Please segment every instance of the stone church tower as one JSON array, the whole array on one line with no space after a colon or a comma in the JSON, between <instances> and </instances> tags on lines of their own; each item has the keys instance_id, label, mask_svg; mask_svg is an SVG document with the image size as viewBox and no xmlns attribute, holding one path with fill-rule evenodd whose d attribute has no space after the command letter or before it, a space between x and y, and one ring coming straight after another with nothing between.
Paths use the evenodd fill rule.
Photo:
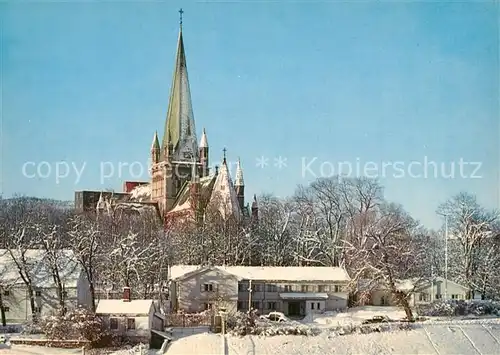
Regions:
<instances>
[{"instance_id":1,"label":"stone church tower","mask_svg":"<svg viewBox=\"0 0 500 355\"><path fill-rule=\"evenodd\" d=\"M234 185L230 172L230 165L226 159L226 148L219 169L216 165L213 173L209 167L209 146L206 132L203 128L201 139L197 140L195 123L192 105L182 30L182 10L180 10L181 18L173 77L164 129L162 138L155 132L150 150L151 168L151 181L124 181L124 192L75 191L75 206L80 210L94 209L100 213L104 211L121 211L125 213L153 213L162 218L166 226L174 219L192 217L197 221L203 220L208 207L211 211L218 212L224 218L233 217L240 221L256 221L258 213L256 197L251 205L245 205L245 190L242 166L238 159Z\"/></svg>"},{"instance_id":2,"label":"stone church tower","mask_svg":"<svg viewBox=\"0 0 500 355\"><path fill-rule=\"evenodd\" d=\"M191 98L182 28L182 9L181 12L181 24L178 38L176 58L166 120L162 139L160 140L157 133L154 134L151 150L152 165L151 170L151 202L157 203L161 215L164 216L170 212L177 212L182 210L181 205L185 202L181 196L187 194L183 192L189 190L191 209L204 209L214 195L213 188L217 189L219 184L225 185L219 188L231 194L224 199L234 206L234 214L245 215L243 173L239 160L236 173L236 184L233 185L226 163L225 152L220 171L216 168L215 174L210 175L209 166L209 146L206 132L204 128L199 143L196 136L196 130ZM194 199L203 197L204 194L206 202L194 201ZM232 201L237 201L234 205Z\"/></svg>"}]
</instances>

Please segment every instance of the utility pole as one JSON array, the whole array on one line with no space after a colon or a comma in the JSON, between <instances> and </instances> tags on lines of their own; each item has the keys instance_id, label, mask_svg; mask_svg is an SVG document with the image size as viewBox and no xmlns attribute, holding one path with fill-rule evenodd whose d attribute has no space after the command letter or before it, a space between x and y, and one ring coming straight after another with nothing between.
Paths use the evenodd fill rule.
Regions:
<instances>
[{"instance_id":1,"label":"utility pole","mask_svg":"<svg viewBox=\"0 0 500 355\"><path fill-rule=\"evenodd\" d=\"M445 302L448 298L448 250L448 216L449 215L445 214L445 262Z\"/></svg>"},{"instance_id":2,"label":"utility pole","mask_svg":"<svg viewBox=\"0 0 500 355\"><path fill-rule=\"evenodd\" d=\"M447 300L448 298L448 214L446 213L437 213L445 218L445 229L444 233L445 245L445 279L444 284L445 282L444 299Z\"/></svg>"},{"instance_id":3,"label":"utility pole","mask_svg":"<svg viewBox=\"0 0 500 355\"><path fill-rule=\"evenodd\" d=\"M249 286L248 290L249 294L248 309L250 313L252 306L251 308L252 302L252 280L249 280Z\"/></svg>"}]
</instances>

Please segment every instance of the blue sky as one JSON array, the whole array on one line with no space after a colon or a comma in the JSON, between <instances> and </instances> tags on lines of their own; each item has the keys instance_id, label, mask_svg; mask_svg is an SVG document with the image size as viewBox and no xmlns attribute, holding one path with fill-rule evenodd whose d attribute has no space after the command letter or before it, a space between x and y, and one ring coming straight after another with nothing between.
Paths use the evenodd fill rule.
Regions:
<instances>
[{"instance_id":1,"label":"blue sky","mask_svg":"<svg viewBox=\"0 0 500 355\"><path fill-rule=\"evenodd\" d=\"M461 190L473 192L486 207L497 208L499 201L499 50L498 9L494 2L284 2L184 2L184 36L194 113L199 136L205 126L210 144L212 162L221 158L223 147L227 147L229 161L242 157L248 201L253 193L271 192L281 197L292 194L297 184L306 184L321 174L320 163L338 167L338 162L376 166L369 174L378 176L384 185L387 198L403 204L410 213L431 228L441 225L435 211L438 204ZM75 190L113 188L119 192L123 179L147 180L146 172L139 178L138 162L130 172L129 165L137 161L146 168L154 130L162 134L175 56L180 2L11 2L0 3L2 61L2 190L5 197L15 193L71 200ZM459 177L458 166L453 178L422 176L424 159L446 165L447 173L454 162L482 162L478 172L470 163ZM62 161L81 170L80 180L72 167L67 178L55 179L56 163ZM23 176L22 166L30 161L26 175L33 176L42 161L52 166L48 178ZM390 167L382 173L382 165L397 162L406 169L403 177ZM114 166L114 176L102 180L101 163ZM274 157L287 157L285 168L274 167ZM268 157L269 166L256 167L256 157ZM302 161L308 162L317 158L303 175ZM421 163L413 168L411 177L407 170L412 160ZM42 165L42 176L48 172Z\"/></svg>"}]
</instances>

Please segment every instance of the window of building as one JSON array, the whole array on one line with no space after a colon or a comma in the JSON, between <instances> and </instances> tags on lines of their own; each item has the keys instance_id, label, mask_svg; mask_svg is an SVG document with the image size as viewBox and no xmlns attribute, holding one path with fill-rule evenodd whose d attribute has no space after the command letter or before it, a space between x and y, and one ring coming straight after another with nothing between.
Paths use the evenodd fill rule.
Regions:
<instances>
[{"instance_id":1,"label":"window of building","mask_svg":"<svg viewBox=\"0 0 500 355\"><path fill-rule=\"evenodd\" d=\"M5 306L3 307L4 311L5 312L9 312L10 310L11 309L7 306Z\"/></svg>"},{"instance_id":2,"label":"window of building","mask_svg":"<svg viewBox=\"0 0 500 355\"><path fill-rule=\"evenodd\" d=\"M213 308L213 304L211 303L203 303L203 308L205 311L210 310Z\"/></svg>"},{"instance_id":3,"label":"window of building","mask_svg":"<svg viewBox=\"0 0 500 355\"><path fill-rule=\"evenodd\" d=\"M301 292L309 292L309 285L301 285Z\"/></svg>"},{"instance_id":4,"label":"window of building","mask_svg":"<svg viewBox=\"0 0 500 355\"><path fill-rule=\"evenodd\" d=\"M326 286L324 285L318 285L317 288L318 288L318 292L326 292Z\"/></svg>"},{"instance_id":5,"label":"window of building","mask_svg":"<svg viewBox=\"0 0 500 355\"><path fill-rule=\"evenodd\" d=\"M267 309L270 310L276 310L276 302L267 302Z\"/></svg>"},{"instance_id":6,"label":"window of building","mask_svg":"<svg viewBox=\"0 0 500 355\"><path fill-rule=\"evenodd\" d=\"M315 309L315 305L313 301L311 304L311 310L314 310Z\"/></svg>"},{"instance_id":7,"label":"window of building","mask_svg":"<svg viewBox=\"0 0 500 355\"><path fill-rule=\"evenodd\" d=\"M208 292L213 292L214 290L214 285L210 283L205 283L203 286L203 291Z\"/></svg>"},{"instance_id":8,"label":"window of building","mask_svg":"<svg viewBox=\"0 0 500 355\"><path fill-rule=\"evenodd\" d=\"M118 319L116 318L110 318L109 322L110 326L110 329L113 330L117 330L118 328Z\"/></svg>"},{"instance_id":9,"label":"window of building","mask_svg":"<svg viewBox=\"0 0 500 355\"><path fill-rule=\"evenodd\" d=\"M41 307L35 307L34 312L37 313L41 313L42 309L41 311Z\"/></svg>"},{"instance_id":10,"label":"window of building","mask_svg":"<svg viewBox=\"0 0 500 355\"><path fill-rule=\"evenodd\" d=\"M341 292L341 287L338 285L334 285L334 292L336 293Z\"/></svg>"},{"instance_id":11,"label":"window of building","mask_svg":"<svg viewBox=\"0 0 500 355\"><path fill-rule=\"evenodd\" d=\"M249 287L249 284L245 282L240 282L238 285L238 291L241 292L247 292Z\"/></svg>"},{"instance_id":12,"label":"window of building","mask_svg":"<svg viewBox=\"0 0 500 355\"><path fill-rule=\"evenodd\" d=\"M267 292L277 292L277 286L274 284L269 284L265 285L267 286Z\"/></svg>"},{"instance_id":13,"label":"window of building","mask_svg":"<svg viewBox=\"0 0 500 355\"><path fill-rule=\"evenodd\" d=\"M461 297L457 294L452 294L451 297L453 299L458 299Z\"/></svg>"},{"instance_id":14,"label":"window of building","mask_svg":"<svg viewBox=\"0 0 500 355\"><path fill-rule=\"evenodd\" d=\"M8 290L4 290L3 294L5 295L3 296L9 296L10 295L10 291Z\"/></svg>"},{"instance_id":15,"label":"window of building","mask_svg":"<svg viewBox=\"0 0 500 355\"><path fill-rule=\"evenodd\" d=\"M292 292L292 286L290 285L285 285L284 287L284 291L287 292Z\"/></svg>"},{"instance_id":16,"label":"window of building","mask_svg":"<svg viewBox=\"0 0 500 355\"><path fill-rule=\"evenodd\" d=\"M442 295L440 294L436 294L435 297L435 299L441 299L442 297Z\"/></svg>"},{"instance_id":17,"label":"window of building","mask_svg":"<svg viewBox=\"0 0 500 355\"><path fill-rule=\"evenodd\" d=\"M252 284L252 292L262 292L262 285L258 283L254 284Z\"/></svg>"},{"instance_id":18,"label":"window of building","mask_svg":"<svg viewBox=\"0 0 500 355\"><path fill-rule=\"evenodd\" d=\"M317 306L317 310L320 310L321 309L320 304L318 301Z\"/></svg>"},{"instance_id":19,"label":"window of building","mask_svg":"<svg viewBox=\"0 0 500 355\"><path fill-rule=\"evenodd\" d=\"M427 301L427 298L428 300L427 294L423 293L420 293L419 296L419 300L422 301Z\"/></svg>"},{"instance_id":20,"label":"window of building","mask_svg":"<svg viewBox=\"0 0 500 355\"><path fill-rule=\"evenodd\" d=\"M35 291L35 296L40 297L41 295L41 291Z\"/></svg>"},{"instance_id":21,"label":"window of building","mask_svg":"<svg viewBox=\"0 0 500 355\"><path fill-rule=\"evenodd\" d=\"M252 308L257 310L260 309L260 301L252 301Z\"/></svg>"},{"instance_id":22,"label":"window of building","mask_svg":"<svg viewBox=\"0 0 500 355\"><path fill-rule=\"evenodd\" d=\"M240 310L245 310L246 308L246 306L248 303L249 302L239 301L237 303L237 309Z\"/></svg>"},{"instance_id":23,"label":"window of building","mask_svg":"<svg viewBox=\"0 0 500 355\"><path fill-rule=\"evenodd\" d=\"M127 318L127 330L131 330L135 329L135 318Z\"/></svg>"}]
</instances>

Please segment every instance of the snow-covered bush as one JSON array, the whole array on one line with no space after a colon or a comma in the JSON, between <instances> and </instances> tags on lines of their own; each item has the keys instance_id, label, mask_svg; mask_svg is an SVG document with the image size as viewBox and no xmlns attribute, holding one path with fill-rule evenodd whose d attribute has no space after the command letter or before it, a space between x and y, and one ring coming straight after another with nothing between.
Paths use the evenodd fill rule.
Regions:
<instances>
[{"instance_id":1,"label":"snow-covered bush","mask_svg":"<svg viewBox=\"0 0 500 355\"><path fill-rule=\"evenodd\" d=\"M226 324L229 334L240 336L251 335L271 336L280 335L298 335L311 336L319 334L319 330L297 322L276 322L259 320L255 311L244 313L238 312L228 317Z\"/></svg>"},{"instance_id":2,"label":"snow-covered bush","mask_svg":"<svg viewBox=\"0 0 500 355\"><path fill-rule=\"evenodd\" d=\"M463 300L449 300L445 301L438 301L425 305L418 305L418 314L426 316L445 316L449 317L454 316L460 316L473 315L477 316L488 315L498 315L500 312L500 302L496 301L470 300L465 301Z\"/></svg>"},{"instance_id":3,"label":"snow-covered bush","mask_svg":"<svg viewBox=\"0 0 500 355\"><path fill-rule=\"evenodd\" d=\"M40 325L31 321L24 324L22 329L21 334L26 335L43 334L43 331Z\"/></svg>"},{"instance_id":4,"label":"snow-covered bush","mask_svg":"<svg viewBox=\"0 0 500 355\"><path fill-rule=\"evenodd\" d=\"M149 353L149 346L146 344L142 344L142 343L127 349L122 349L111 353L108 355L148 355Z\"/></svg>"},{"instance_id":5,"label":"snow-covered bush","mask_svg":"<svg viewBox=\"0 0 500 355\"><path fill-rule=\"evenodd\" d=\"M235 335L243 336L249 334L254 334L257 319L258 319L256 311L253 310L249 312L236 312L228 315L226 319L226 326L228 333Z\"/></svg>"},{"instance_id":6,"label":"snow-covered bush","mask_svg":"<svg viewBox=\"0 0 500 355\"><path fill-rule=\"evenodd\" d=\"M84 308L80 307L67 312L63 315L59 312L41 319L40 324L41 329L48 339L55 339L66 340L70 339L75 340L87 340L93 342L97 341L103 336L102 321L94 313Z\"/></svg>"},{"instance_id":7,"label":"snow-covered bush","mask_svg":"<svg viewBox=\"0 0 500 355\"><path fill-rule=\"evenodd\" d=\"M365 325L355 325L351 324L341 325L334 327L328 328L332 333L339 336L353 334L368 334L376 332L382 332L399 331L403 330L407 331L413 329L413 324L408 322L399 322L395 323L385 323Z\"/></svg>"}]
</instances>

